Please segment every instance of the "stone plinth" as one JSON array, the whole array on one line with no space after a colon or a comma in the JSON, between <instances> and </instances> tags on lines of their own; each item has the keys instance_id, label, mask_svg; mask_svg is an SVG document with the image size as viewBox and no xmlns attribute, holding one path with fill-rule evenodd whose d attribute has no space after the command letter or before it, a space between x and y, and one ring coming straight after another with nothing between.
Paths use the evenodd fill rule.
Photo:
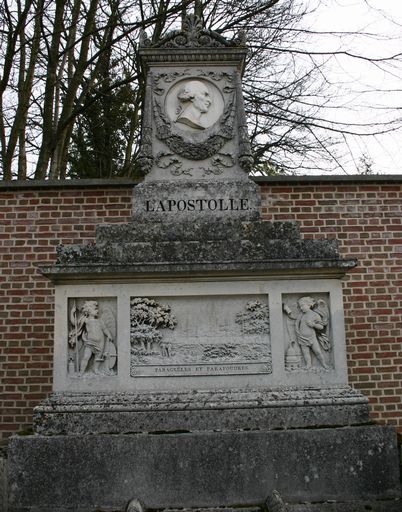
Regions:
<instances>
[{"instance_id":1,"label":"stone plinth","mask_svg":"<svg viewBox=\"0 0 402 512\"><path fill-rule=\"evenodd\" d=\"M9 468L11 483L11 512L42 512L47 509L55 512L123 510L124 504L136 496L149 508L226 506L237 504L262 504L273 489L277 489L290 503L315 502L330 500L348 501L393 499L399 497L398 457L395 448L395 434L392 429L384 427L348 427L246 432L210 432L186 434L135 435L37 436L12 439L11 444L12 459Z\"/></svg>"},{"instance_id":2,"label":"stone plinth","mask_svg":"<svg viewBox=\"0 0 402 512\"><path fill-rule=\"evenodd\" d=\"M179 392L108 393L55 393L34 410L34 429L36 433L44 435L61 435L153 433L214 431L227 432L305 428L315 426L326 427L370 424L367 399L350 387L307 389L231 391L192 391L191 393Z\"/></svg>"}]
</instances>

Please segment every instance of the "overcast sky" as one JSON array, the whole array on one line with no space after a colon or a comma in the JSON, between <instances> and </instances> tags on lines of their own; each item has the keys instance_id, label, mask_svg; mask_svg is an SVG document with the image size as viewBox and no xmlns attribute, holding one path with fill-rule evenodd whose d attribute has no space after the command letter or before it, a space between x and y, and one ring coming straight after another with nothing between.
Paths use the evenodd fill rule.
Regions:
<instances>
[{"instance_id":1,"label":"overcast sky","mask_svg":"<svg viewBox=\"0 0 402 512\"><path fill-rule=\"evenodd\" d=\"M357 162L363 153L372 158L375 172L383 173L402 174L402 0L320 0L306 0L307 4L313 7L319 4L317 10L310 16L306 17L306 22L314 31L338 33L348 32L360 34L317 35L311 38L307 44L320 51L345 50L366 57L380 59L401 53L398 61L369 63L363 59L357 59L340 55L330 61L330 77L338 83L339 103L352 108L343 109L335 114L337 120L353 123L362 123L381 122L392 117L401 119L397 124L401 129L396 132L364 138L348 136L346 142L350 149L351 155L344 172L351 173L355 172ZM332 110L328 115L335 116Z\"/></svg>"}]
</instances>

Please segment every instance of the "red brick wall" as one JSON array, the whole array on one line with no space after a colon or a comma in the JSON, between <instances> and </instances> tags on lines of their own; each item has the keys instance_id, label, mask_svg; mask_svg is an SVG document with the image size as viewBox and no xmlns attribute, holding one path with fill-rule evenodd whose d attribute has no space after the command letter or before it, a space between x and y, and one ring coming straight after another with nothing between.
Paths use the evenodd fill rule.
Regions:
<instances>
[{"instance_id":1,"label":"red brick wall","mask_svg":"<svg viewBox=\"0 0 402 512\"><path fill-rule=\"evenodd\" d=\"M322 183L286 184L263 185L263 215L266 220L296 220L300 222L303 236L314 238L337 238L340 242L340 250L343 257L357 258L360 264L344 278L344 301L349 379L350 384L368 396L371 404L372 417L378 421L394 425L402 432L402 176L400 182L377 182L339 183L328 180Z\"/></svg>"},{"instance_id":2,"label":"red brick wall","mask_svg":"<svg viewBox=\"0 0 402 512\"><path fill-rule=\"evenodd\" d=\"M39 273L36 267L41 264L55 263L56 244L86 243L94 240L95 225L102 222L127 222L130 216L131 202L131 187L114 188L77 188L47 187L41 190L18 189L5 192L0 189L0 262L1 268L0 281L0 365L1 370L0 389L0 437L30 428L33 408L52 390L53 329L54 301L53 285Z\"/></svg>"},{"instance_id":3,"label":"red brick wall","mask_svg":"<svg viewBox=\"0 0 402 512\"><path fill-rule=\"evenodd\" d=\"M351 384L369 396L375 420L395 425L402 433L402 279L400 275L402 268L402 178L390 180L385 178L347 181L334 177L320 181L313 178L290 178L262 181L263 215L266 220L298 220L305 237L338 237L343 256L359 258L359 266L345 278L344 283L347 346ZM94 240L95 225L102 222L124 223L130 219L132 182L108 182L100 185L70 182L62 184L0 184L0 412L0 438L30 427L33 407L52 391L53 287L37 270L37 265L55 262L55 248L58 243L86 243Z\"/></svg>"}]
</instances>

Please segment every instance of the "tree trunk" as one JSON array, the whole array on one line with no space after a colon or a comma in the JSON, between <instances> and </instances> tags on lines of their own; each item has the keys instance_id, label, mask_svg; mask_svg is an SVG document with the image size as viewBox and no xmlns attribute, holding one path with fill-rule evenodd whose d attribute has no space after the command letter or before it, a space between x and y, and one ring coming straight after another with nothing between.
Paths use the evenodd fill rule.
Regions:
<instances>
[{"instance_id":1,"label":"tree trunk","mask_svg":"<svg viewBox=\"0 0 402 512\"><path fill-rule=\"evenodd\" d=\"M43 113L43 124L42 141L35 173L35 179L46 179L48 165L51 154L51 145L54 139L55 126L54 125L54 106L55 88L57 77L57 70L59 59L59 55L60 41L63 28L63 17L67 0L55 0L56 6L51 45L48 54L48 64L46 74L46 78Z\"/></svg>"},{"instance_id":2,"label":"tree trunk","mask_svg":"<svg viewBox=\"0 0 402 512\"><path fill-rule=\"evenodd\" d=\"M44 0L39 0L37 7L33 36L31 41L30 56L28 67L26 69L26 53L27 45L25 31L25 26L22 27L20 33L20 58L19 69L18 92L18 103L8 141L8 144L4 158L4 179L12 179L12 164L16 146L19 140L19 153L26 151L25 137L30 95L31 95L35 68L37 63L40 39L40 21L43 14L43 8ZM26 155L19 158L18 173L18 178L23 180L26 175ZM20 171L20 165L23 166Z\"/></svg>"},{"instance_id":3,"label":"tree trunk","mask_svg":"<svg viewBox=\"0 0 402 512\"><path fill-rule=\"evenodd\" d=\"M62 110L55 134L49 144L48 148L48 159L52 157L51 169L51 177L58 175L58 169L61 164L64 151L64 146L67 142L67 137L69 130L69 124L73 121L70 117L72 113L78 89L81 84L87 64L88 51L94 24L95 16L98 4L98 0L91 0L88 12L86 17L86 21L78 60L75 71L68 86L64 99Z\"/></svg>"}]
</instances>

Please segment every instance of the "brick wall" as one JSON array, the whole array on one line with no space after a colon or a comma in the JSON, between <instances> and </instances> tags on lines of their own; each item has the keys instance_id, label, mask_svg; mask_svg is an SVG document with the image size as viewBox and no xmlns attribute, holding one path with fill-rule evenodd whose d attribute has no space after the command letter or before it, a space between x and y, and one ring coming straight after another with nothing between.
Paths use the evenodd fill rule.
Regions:
<instances>
[{"instance_id":1,"label":"brick wall","mask_svg":"<svg viewBox=\"0 0 402 512\"><path fill-rule=\"evenodd\" d=\"M32 410L52 389L53 330L54 302L53 285L39 273L36 267L42 264L55 263L56 244L86 243L94 240L95 225L104 221L124 223L129 220L131 205L131 187L78 187L46 186L41 189L18 187L3 192L0 187L0 262L1 268L0 281L0 363L1 367L0 392L0 436L7 436L18 431L30 429Z\"/></svg>"},{"instance_id":2,"label":"brick wall","mask_svg":"<svg viewBox=\"0 0 402 512\"><path fill-rule=\"evenodd\" d=\"M372 417L378 421L394 425L402 432L402 178L391 183L389 178L382 181L363 180L358 182L339 182L329 179L325 182L264 184L262 188L263 194L263 215L266 220L296 220L300 222L303 236L314 238L337 238L340 242L340 250L343 257L357 258L360 264L344 278L344 301L349 379L350 384L368 396L371 404Z\"/></svg>"},{"instance_id":3,"label":"brick wall","mask_svg":"<svg viewBox=\"0 0 402 512\"><path fill-rule=\"evenodd\" d=\"M263 199L263 215L266 220L296 220L300 222L304 236L338 238L343 256L359 258L359 265L344 280L344 292L350 383L370 397L373 419L397 426L402 433L402 277L402 176L359 178L268 178L260 180ZM55 248L58 243L86 243L94 240L95 226L100 222L123 223L130 219L132 181L85 182L23 183L0 184L0 412L0 437L6 437L13 433L30 429L32 408L52 390L53 308L53 287L37 270L37 265L55 262Z\"/></svg>"}]
</instances>

